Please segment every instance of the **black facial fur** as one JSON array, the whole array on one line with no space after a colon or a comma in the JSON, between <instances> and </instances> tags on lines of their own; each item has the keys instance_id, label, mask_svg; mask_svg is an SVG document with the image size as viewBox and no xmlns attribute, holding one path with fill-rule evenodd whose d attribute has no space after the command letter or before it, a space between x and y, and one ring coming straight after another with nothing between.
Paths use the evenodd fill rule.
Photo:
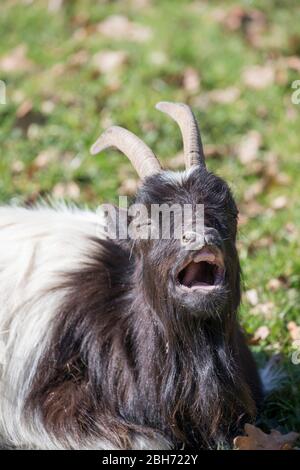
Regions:
<instances>
[{"instance_id":1,"label":"black facial fur","mask_svg":"<svg viewBox=\"0 0 300 470\"><path fill-rule=\"evenodd\" d=\"M180 244L180 240L141 240L137 245L138 257L143 266L143 271L145 278L144 284L149 303L157 301L157 297L161 297L163 289L169 289L168 298L178 302L187 313L198 313L204 315L217 314L223 310L236 310L240 302L240 270L238 257L235 245L237 229L237 220L238 212L229 188L223 180L209 172L205 168L199 167L188 176L184 176L180 185L176 180L163 174L156 175L148 179L142 187L138 194L135 202L146 206L150 209L150 204L181 204L179 205L190 204L194 207L198 204L204 204L205 211L204 216L205 230L210 243L219 247L223 253L226 270L225 282L220 289L205 296L193 295L185 295L181 297L174 288L175 274L177 266L182 264L188 252ZM153 266L155 270L155 276L153 276Z\"/></svg>"}]
</instances>

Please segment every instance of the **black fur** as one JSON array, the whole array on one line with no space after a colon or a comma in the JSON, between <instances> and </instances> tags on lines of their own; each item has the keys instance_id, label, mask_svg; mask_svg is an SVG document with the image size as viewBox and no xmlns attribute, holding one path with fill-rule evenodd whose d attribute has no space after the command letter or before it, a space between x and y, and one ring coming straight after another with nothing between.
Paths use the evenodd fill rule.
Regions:
<instances>
[{"instance_id":1,"label":"black fur","mask_svg":"<svg viewBox=\"0 0 300 470\"><path fill-rule=\"evenodd\" d=\"M133 435L150 436L157 432L167 438L175 448L183 445L195 449L213 447L223 440L229 442L245 421L253 420L261 393L257 371L238 324L237 311L240 301L240 267L235 245L237 226L237 209L229 189L223 181L203 168L198 168L186 176L182 185L162 175L154 175L146 180L137 195L136 202L148 205L155 203L204 204L206 229L215 244L219 244L224 255L226 275L222 289L205 297L184 298L176 293L174 287L174 270L186 255L178 240L107 241L92 238L86 264L77 272L63 273L63 283L56 288L66 290L65 302L55 319L55 333L47 355L42 360L27 403L29 409L40 408L47 429L63 440L66 433L81 442L85 437L93 436L106 439L119 448L131 448Z\"/></svg>"}]
</instances>

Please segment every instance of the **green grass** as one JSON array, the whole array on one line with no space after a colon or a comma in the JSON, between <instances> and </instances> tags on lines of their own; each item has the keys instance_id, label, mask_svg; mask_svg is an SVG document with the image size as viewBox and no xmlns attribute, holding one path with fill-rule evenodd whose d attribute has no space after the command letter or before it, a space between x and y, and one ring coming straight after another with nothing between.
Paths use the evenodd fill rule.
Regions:
<instances>
[{"instance_id":1,"label":"green grass","mask_svg":"<svg viewBox=\"0 0 300 470\"><path fill-rule=\"evenodd\" d=\"M291 364L292 344L286 324L293 319L299 324L300 286L300 179L299 162L300 105L291 105L291 83L300 77L300 72L285 69L284 78L261 90L247 88L241 77L246 66L279 62L282 57L300 55L300 4L295 0L238 2L241 7L258 9L264 13L267 22L258 47L251 44L241 29L230 31L215 18L217 10L230 10L234 2L175 0L152 0L147 8L136 7L134 1L100 1L86 0L68 1L58 13L48 12L46 1L37 0L33 2L2 0L0 20L0 58L22 43L28 46L28 57L34 64L34 71L0 72L0 78L7 84L7 105L0 105L0 137L1 159L0 200L4 203L14 199L25 202L50 193L57 183L76 182L80 188L79 203L94 207L101 202L116 200L119 188L124 178L136 176L124 156L111 152L95 158L89 155L89 148L108 121L130 128L146 141L168 167L168 158L174 156L181 148L181 140L177 126L154 109L154 103L163 100L183 101L193 104L198 100L182 86L182 74L187 67L194 66L201 78L200 97L215 89L236 87L241 91L238 99L228 104L210 102L205 106L193 106L201 126L204 145L226 146L228 153L208 160L208 167L225 178L231 186L243 213L250 212L244 197L248 187L263 177L241 163L234 149L243 136L252 129L257 130L262 135L262 144L258 154L258 162L266 162L270 153L276 155L279 171L289 178L288 184L271 184L254 199L263 209L241 226L239 244L245 289L257 289L260 303L273 302L274 306L269 317L256 313L245 298L240 314L243 325L248 333L254 333L260 325L268 325L270 335L253 348L262 362L275 352L282 352L288 376L285 387L268 399L261 420L262 426L290 430L300 430L300 365ZM134 21L153 30L151 39L142 43L106 38L96 32L95 25L111 14L124 14ZM120 86L115 89L109 76L95 73L90 58L102 49L125 50L128 54L128 61L119 74ZM17 109L24 99L32 100L33 108L26 123L16 118ZM35 163L38 153L53 148L56 154L45 167L38 169ZM268 289L268 280L284 275L288 281L275 292ZM287 206L281 210L270 210L273 200L279 196L287 196ZM71 65L72 56L84 50L88 59L82 66ZM153 53L163 54L167 60L159 62L153 60ZM55 104L50 114L44 111L49 101Z\"/></svg>"}]
</instances>

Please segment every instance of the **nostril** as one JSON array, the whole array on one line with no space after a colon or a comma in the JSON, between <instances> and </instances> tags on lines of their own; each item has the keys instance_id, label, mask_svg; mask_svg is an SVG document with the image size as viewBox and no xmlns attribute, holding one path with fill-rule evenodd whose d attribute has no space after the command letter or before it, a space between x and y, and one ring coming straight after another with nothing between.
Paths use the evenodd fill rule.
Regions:
<instances>
[{"instance_id":1,"label":"nostril","mask_svg":"<svg viewBox=\"0 0 300 470\"><path fill-rule=\"evenodd\" d=\"M195 242L197 238L197 234L196 233L192 231L187 231L189 232L185 232L182 236L182 242L183 244L187 244Z\"/></svg>"},{"instance_id":2,"label":"nostril","mask_svg":"<svg viewBox=\"0 0 300 470\"><path fill-rule=\"evenodd\" d=\"M206 243L209 244L213 244L220 239L220 237L219 233L216 229L212 228L205 228L204 237Z\"/></svg>"},{"instance_id":3,"label":"nostril","mask_svg":"<svg viewBox=\"0 0 300 470\"><path fill-rule=\"evenodd\" d=\"M222 243L219 234L217 234L217 236L214 234L208 233L210 234L205 233L204 238L204 240L205 244L210 245L215 245L219 247L221 247Z\"/></svg>"}]
</instances>

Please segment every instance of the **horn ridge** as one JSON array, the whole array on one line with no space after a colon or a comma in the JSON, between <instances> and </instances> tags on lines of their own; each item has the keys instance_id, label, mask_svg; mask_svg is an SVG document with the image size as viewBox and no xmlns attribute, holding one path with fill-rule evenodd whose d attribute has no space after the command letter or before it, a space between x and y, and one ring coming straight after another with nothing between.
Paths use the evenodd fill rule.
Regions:
<instances>
[{"instance_id":1,"label":"horn ridge","mask_svg":"<svg viewBox=\"0 0 300 470\"><path fill-rule=\"evenodd\" d=\"M160 102L156 104L156 109L170 116L179 125L183 139L184 152L186 169L188 169L196 165L200 165L205 166L205 160L202 142L200 132L197 121L190 107L183 103Z\"/></svg>"},{"instance_id":2,"label":"horn ridge","mask_svg":"<svg viewBox=\"0 0 300 470\"><path fill-rule=\"evenodd\" d=\"M90 151L93 156L104 150L111 147L116 148L127 156L136 170L140 177L142 179L156 173L160 172L162 169L160 164L157 158L150 148L137 136L125 128L117 126L111 126L103 132L97 140L92 146Z\"/></svg>"}]
</instances>

